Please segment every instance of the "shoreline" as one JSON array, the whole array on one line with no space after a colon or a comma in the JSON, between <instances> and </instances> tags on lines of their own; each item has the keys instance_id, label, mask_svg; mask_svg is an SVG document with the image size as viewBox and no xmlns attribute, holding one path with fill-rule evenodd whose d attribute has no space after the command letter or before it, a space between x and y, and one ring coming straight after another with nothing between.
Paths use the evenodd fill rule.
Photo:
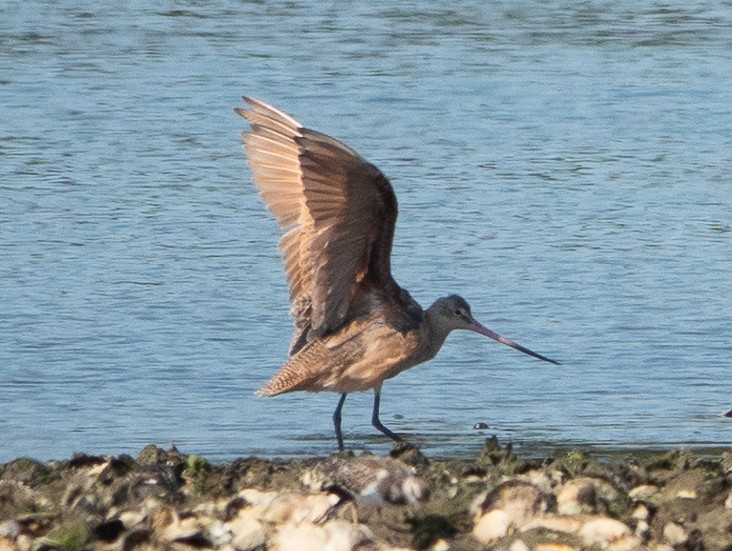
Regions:
<instances>
[{"instance_id":1,"label":"shoreline","mask_svg":"<svg viewBox=\"0 0 732 551\"><path fill-rule=\"evenodd\" d=\"M47 551L162 549L219 549L227 551L345 549L380 551L418 549L438 551L484 549L519 551L560 551L608 549L618 551L732 550L732 447L596 450L570 446L544 457L502 445L490 437L474 459L427 458L416 448L404 446L385 456L346 453L316 458L280 459L242 458L215 464L202 457L148 445L135 457L78 454L67 460L38 461L24 457L0 464L0 550Z\"/></svg>"}]
</instances>

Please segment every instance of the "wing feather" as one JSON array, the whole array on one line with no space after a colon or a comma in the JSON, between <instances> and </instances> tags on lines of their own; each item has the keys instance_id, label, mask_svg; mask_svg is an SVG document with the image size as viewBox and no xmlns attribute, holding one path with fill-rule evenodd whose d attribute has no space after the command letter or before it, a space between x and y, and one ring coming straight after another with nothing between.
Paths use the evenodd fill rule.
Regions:
<instances>
[{"instance_id":1,"label":"wing feather","mask_svg":"<svg viewBox=\"0 0 732 551\"><path fill-rule=\"evenodd\" d=\"M389 182L377 168L366 161L352 149L327 135L305 128L293 118L258 100L244 98L248 108L237 108L236 112L250 122L251 130L243 134L244 144L254 181L266 205L286 232L279 242L290 288L291 309L296 325L291 354L322 334L334 331L348 319L358 294L368 285L376 285L395 292L399 290L391 275L390 258L397 208L396 198Z\"/></svg>"}]
</instances>

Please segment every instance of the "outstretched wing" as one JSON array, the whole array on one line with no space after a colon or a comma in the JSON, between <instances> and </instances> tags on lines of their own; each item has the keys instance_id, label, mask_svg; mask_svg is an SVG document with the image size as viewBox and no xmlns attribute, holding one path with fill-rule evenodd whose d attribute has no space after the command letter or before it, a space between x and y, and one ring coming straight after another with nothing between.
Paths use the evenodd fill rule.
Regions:
<instances>
[{"instance_id":1,"label":"outstretched wing","mask_svg":"<svg viewBox=\"0 0 732 551\"><path fill-rule=\"evenodd\" d=\"M245 97L248 108L234 110L250 123L251 130L243 133L244 146L255 183L268 208L286 232L280 242L290 289L291 309L297 328L290 353L294 354L307 342L339 327L348 316L357 294L368 285L375 284L385 288L397 288L390 271L390 256L397 212L396 197L390 184L378 168L367 162L349 147L326 135L305 128L294 119L263 102Z\"/></svg>"}]
</instances>

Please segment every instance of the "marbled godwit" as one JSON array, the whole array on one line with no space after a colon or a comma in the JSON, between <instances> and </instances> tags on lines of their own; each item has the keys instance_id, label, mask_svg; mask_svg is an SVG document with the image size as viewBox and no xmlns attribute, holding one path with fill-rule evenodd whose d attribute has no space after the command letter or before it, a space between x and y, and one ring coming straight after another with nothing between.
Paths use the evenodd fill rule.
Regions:
<instances>
[{"instance_id":1,"label":"marbled godwit","mask_svg":"<svg viewBox=\"0 0 732 551\"><path fill-rule=\"evenodd\" d=\"M340 141L304 127L293 118L263 102L245 97L247 107L234 110L249 122L251 130L242 134L254 182L268 207L286 232L280 241L290 289L291 312L296 326L286 363L257 394L271 396L294 391L333 391L341 393L333 418L339 449L343 449L340 415L347 393L374 389L372 426L398 442L401 438L382 424L378 416L382 383L405 370L435 357L451 330L462 329L474 331L546 362L559 363L532 351L482 326L473 317L468 303L456 294L438 299L425 311L391 276L390 257L398 204L392 187L381 171Z\"/></svg>"}]
</instances>

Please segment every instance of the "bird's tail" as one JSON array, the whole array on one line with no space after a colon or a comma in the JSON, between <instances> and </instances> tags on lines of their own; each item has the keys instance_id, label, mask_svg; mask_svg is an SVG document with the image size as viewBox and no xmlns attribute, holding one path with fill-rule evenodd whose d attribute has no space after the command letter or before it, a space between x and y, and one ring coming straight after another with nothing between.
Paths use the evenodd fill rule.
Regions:
<instances>
[{"instance_id":1,"label":"bird's tail","mask_svg":"<svg viewBox=\"0 0 732 551\"><path fill-rule=\"evenodd\" d=\"M303 377L297 371L292 364L292 362L288 362L264 386L256 391L257 396L273 396L300 389L298 388L303 382Z\"/></svg>"},{"instance_id":2,"label":"bird's tail","mask_svg":"<svg viewBox=\"0 0 732 551\"><path fill-rule=\"evenodd\" d=\"M321 342L317 340L308 344L292 357L288 361L265 385L256 392L258 396L274 396L288 392L303 390L317 391L323 390L322 379L328 376L334 360L338 360L338 356L327 350Z\"/></svg>"}]
</instances>

